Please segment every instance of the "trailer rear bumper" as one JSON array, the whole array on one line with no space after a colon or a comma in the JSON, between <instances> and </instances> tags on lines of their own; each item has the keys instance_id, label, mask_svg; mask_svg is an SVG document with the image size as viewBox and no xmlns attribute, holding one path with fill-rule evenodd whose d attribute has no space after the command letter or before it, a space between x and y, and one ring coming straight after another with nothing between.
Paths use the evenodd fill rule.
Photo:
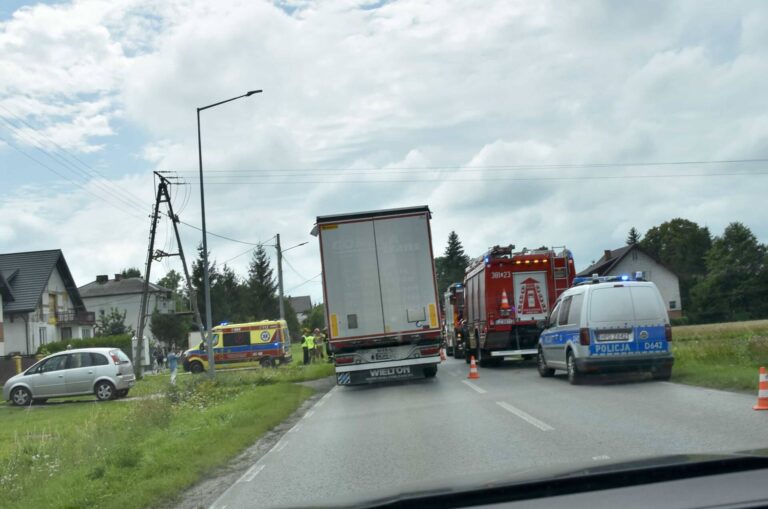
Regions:
<instances>
[{"instance_id":1,"label":"trailer rear bumper","mask_svg":"<svg viewBox=\"0 0 768 509\"><path fill-rule=\"evenodd\" d=\"M534 349L507 350L497 351L491 351L490 354L493 357L522 356L520 355L537 355L538 350L534 348Z\"/></svg>"},{"instance_id":2,"label":"trailer rear bumper","mask_svg":"<svg viewBox=\"0 0 768 509\"><path fill-rule=\"evenodd\" d=\"M347 385L364 384L422 378L426 376L426 370L435 369L440 362L439 355L421 358L343 366L336 366L337 385Z\"/></svg>"}]
</instances>

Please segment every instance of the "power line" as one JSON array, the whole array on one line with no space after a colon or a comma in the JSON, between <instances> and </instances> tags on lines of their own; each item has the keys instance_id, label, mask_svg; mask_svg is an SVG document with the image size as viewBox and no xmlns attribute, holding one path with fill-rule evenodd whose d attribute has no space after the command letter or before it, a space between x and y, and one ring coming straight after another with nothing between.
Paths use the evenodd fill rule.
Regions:
<instances>
[{"instance_id":1,"label":"power line","mask_svg":"<svg viewBox=\"0 0 768 509\"><path fill-rule=\"evenodd\" d=\"M314 282L319 283L319 281L314 281L314 280L322 275L322 272L318 274L291 288L285 291L285 293L291 292L292 291L311 282Z\"/></svg>"},{"instance_id":2,"label":"power line","mask_svg":"<svg viewBox=\"0 0 768 509\"><path fill-rule=\"evenodd\" d=\"M283 260L288 266L299 278L303 280L307 278L298 272L292 265L283 252L282 256Z\"/></svg>"},{"instance_id":3,"label":"power line","mask_svg":"<svg viewBox=\"0 0 768 509\"><path fill-rule=\"evenodd\" d=\"M82 189L84 191L94 197L105 202L124 213L125 213L139 219L144 220L145 218L137 215L132 211L128 211L123 208L88 189L79 182L71 179L37 159L4 138L0 135L0 140L7 144L17 151L37 164L58 176L66 181L71 183Z\"/></svg>"},{"instance_id":4,"label":"power line","mask_svg":"<svg viewBox=\"0 0 768 509\"><path fill-rule=\"evenodd\" d=\"M26 132L13 123L7 118L3 116L0 117L11 129L16 135L28 141L33 147L42 152L48 157L55 160L70 171L80 173L91 179L96 178L93 183L107 193L131 207L143 208L146 204L142 199L126 190L114 186L106 177L73 154L49 137L42 134L30 123L15 114L0 104L1 108L17 121L27 126L30 130ZM55 146L62 152L78 163L80 167L55 152L48 150L39 140ZM30 135L34 135L37 139L32 139Z\"/></svg>"},{"instance_id":5,"label":"power line","mask_svg":"<svg viewBox=\"0 0 768 509\"><path fill-rule=\"evenodd\" d=\"M288 168L254 169L206 170L206 175L220 173L260 173L281 172L278 174L284 175L288 172L307 172L357 174L368 174L363 172L379 173L383 172L406 173L416 170L427 171L461 170L466 171L518 171L548 169L577 169L600 168L641 167L731 164L740 164L763 163L768 162L768 158L754 158L752 159L701 160L640 162L584 163L541 164L468 165L453 165L406 167L349 168ZM179 173L197 173L199 170L179 170ZM210 178L217 178L214 174Z\"/></svg>"},{"instance_id":6,"label":"power line","mask_svg":"<svg viewBox=\"0 0 768 509\"><path fill-rule=\"evenodd\" d=\"M615 180L646 179L700 178L744 176L763 176L768 175L768 169L754 172L730 172L686 174L619 175L598 175L543 177L511 177L501 176L485 178L453 178L437 177L402 179L404 178L357 180L340 179L334 180L316 180L294 179L288 180L252 180L210 181L206 178L206 184L215 185L276 185L333 184L375 184L398 183L441 182L486 182L509 181L529 182L544 181Z\"/></svg>"}]
</instances>

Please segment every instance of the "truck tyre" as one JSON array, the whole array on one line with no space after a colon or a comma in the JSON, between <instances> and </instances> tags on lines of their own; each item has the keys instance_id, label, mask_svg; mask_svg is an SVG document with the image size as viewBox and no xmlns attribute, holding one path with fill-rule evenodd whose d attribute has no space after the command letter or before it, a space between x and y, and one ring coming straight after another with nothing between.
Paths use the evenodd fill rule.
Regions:
<instances>
[{"instance_id":1,"label":"truck tyre","mask_svg":"<svg viewBox=\"0 0 768 509\"><path fill-rule=\"evenodd\" d=\"M436 365L432 366L425 367L423 371L425 378L432 378L436 376L438 369L439 368Z\"/></svg>"},{"instance_id":2,"label":"truck tyre","mask_svg":"<svg viewBox=\"0 0 768 509\"><path fill-rule=\"evenodd\" d=\"M579 372L577 367L575 363L575 357L570 350L567 353L566 364L567 370L568 380L571 385L578 385L582 383L583 379L583 375Z\"/></svg>"},{"instance_id":3,"label":"truck tyre","mask_svg":"<svg viewBox=\"0 0 768 509\"><path fill-rule=\"evenodd\" d=\"M541 377L552 377L556 371L553 369L548 367L545 360L543 352L541 349L539 349L537 359L537 364L538 372Z\"/></svg>"},{"instance_id":4,"label":"truck tyre","mask_svg":"<svg viewBox=\"0 0 768 509\"><path fill-rule=\"evenodd\" d=\"M190 363L190 372L194 374L201 373L204 371L203 366L199 361L194 361Z\"/></svg>"}]
</instances>

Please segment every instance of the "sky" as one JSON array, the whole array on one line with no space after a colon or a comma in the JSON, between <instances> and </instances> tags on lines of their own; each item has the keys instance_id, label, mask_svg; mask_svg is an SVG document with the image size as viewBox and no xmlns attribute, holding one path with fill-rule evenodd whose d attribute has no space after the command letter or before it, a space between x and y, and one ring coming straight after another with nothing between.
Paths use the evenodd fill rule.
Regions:
<instances>
[{"instance_id":1,"label":"sky","mask_svg":"<svg viewBox=\"0 0 768 509\"><path fill-rule=\"evenodd\" d=\"M157 171L168 172L185 251L191 258L201 240L196 109L257 89L264 92L200 112L207 222L211 258L245 276L253 245L264 243L274 259L273 236L279 232L284 249L308 241L285 254L285 294L322 298L318 241L309 233L318 215L417 205L430 205L435 254L443 252L449 232L455 229L468 254L475 257L492 245L568 246L581 270L608 250L622 246L632 226L643 232L676 216L692 220L718 235L733 220L747 224L761 242L768 242L768 30L768 4L762 1L501 1L219 0L94 0L35 3L2 0L0 12L0 253L62 248L77 285L145 263ZM156 248L174 252L169 220L160 221ZM177 258L165 259L153 266L152 281L181 266Z\"/></svg>"}]
</instances>

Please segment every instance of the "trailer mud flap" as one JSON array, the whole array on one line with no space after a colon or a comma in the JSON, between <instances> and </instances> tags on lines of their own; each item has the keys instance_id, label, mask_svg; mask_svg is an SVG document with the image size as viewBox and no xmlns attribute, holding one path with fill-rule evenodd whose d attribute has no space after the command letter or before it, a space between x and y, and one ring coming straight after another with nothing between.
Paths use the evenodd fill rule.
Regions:
<instances>
[{"instance_id":1,"label":"trailer mud flap","mask_svg":"<svg viewBox=\"0 0 768 509\"><path fill-rule=\"evenodd\" d=\"M358 371L337 373L337 385L348 385L363 384L383 382L405 380L424 377L424 365L413 365L409 366L404 366L381 368L374 368Z\"/></svg>"}]
</instances>

